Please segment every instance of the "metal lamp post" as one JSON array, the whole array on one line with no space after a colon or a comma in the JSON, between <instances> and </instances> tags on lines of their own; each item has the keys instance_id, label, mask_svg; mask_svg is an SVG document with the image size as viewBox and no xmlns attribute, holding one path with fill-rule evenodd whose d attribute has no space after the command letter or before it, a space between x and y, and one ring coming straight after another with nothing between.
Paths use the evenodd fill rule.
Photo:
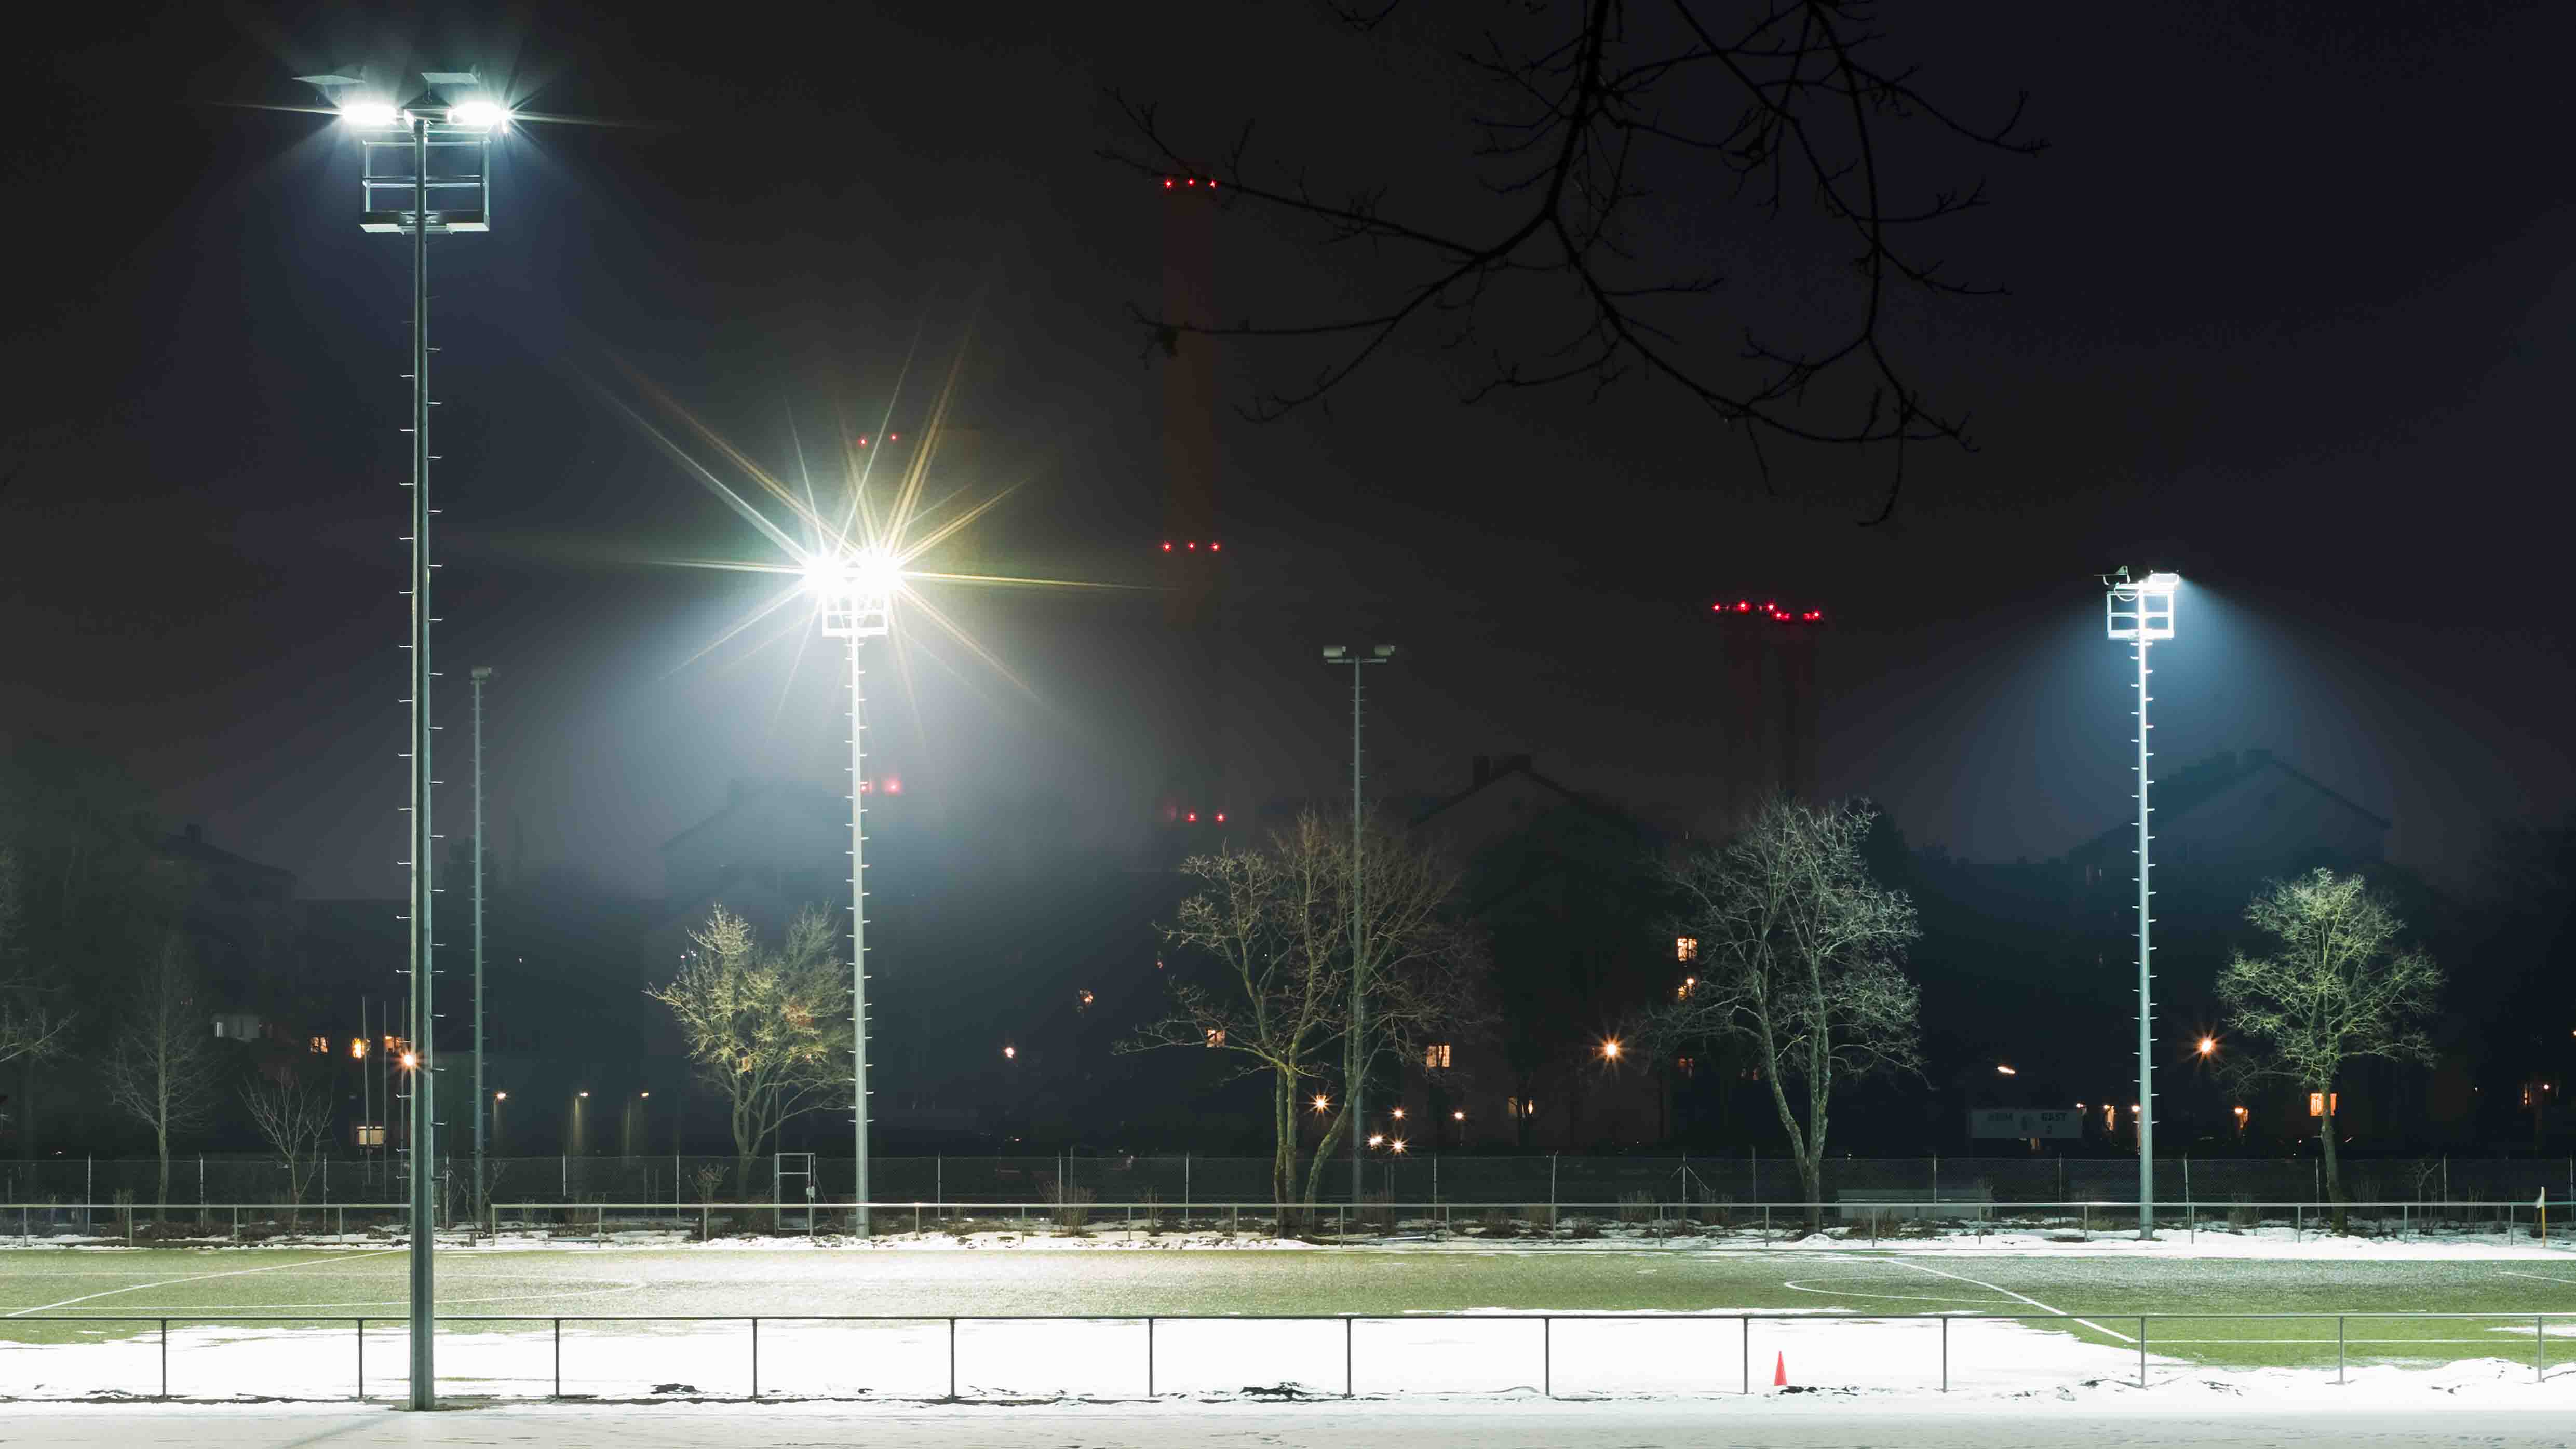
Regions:
<instances>
[{"instance_id":1,"label":"metal lamp post","mask_svg":"<svg viewBox=\"0 0 2576 1449\"><path fill-rule=\"evenodd\" d=\"M864 727L861 643L867 638L889 635L893 592L900 574L898 562L880 549L865 548L824 554L808 568L808 584L819 597L823 635L848 639L851 808L850 842L852 1020L854 1113L854 1233L864 1238L870 1231L870 1183L864 923L864 806L868 788L864 770Z\"/></svg>"},{"instance_id":2,"label":"metal lamp post","mask_svg":"<svg viewBox=\"0 0 2576 1449\"><path fill-rule=\"evenodd\" d=\"M2139 1237L2152 1239L2154 1210L2153 1095L2150 844L2149 649L2153 642L2174 638L2174 594L2181 581L2175 574L2158 572L2133 582L2125 568L2105 580L2108 635L2112 640L2133 642L2135 651L2137 816L2138 1062L2137 1142L2139 1158Z\"/></svg>"},{"instance_id":3,"label":"metal lamp post","mask_svg":"<svg viewBox=\"0 0 2576 1449\"><path fill-rule=\"evenodd\" d=\"M428 241L431 234L489 230L489 140L510 121L507 110L485 95L474 71L424 71L426 94L398 107L390 97L369 95L363 75L334 73L299 78L316 86L361 139L361 230L409 235L413 260L411 327L411 488L409 813L411 817L408 960L413 1047L419 1058L410 1101L411 1218L408 1404L417 1411L435 1408L434 1338L435 1116L432 762L430 714L432 682L429 472L428 313Z\"/></svg>"},{"instance_id":4,"label":"metal lamp post","mask_svg":"<svg viewBox=\"0 0 2576 1449\"><path fill-rule=\"evenodd\" d=\"M1364 831L1362 733L1364 700L1362 666L1388 663L1397 650L1391 644L1380 644L1356 650L1341 645L1325 646L1321 652L1328 665L1352 667L1352 948L1354 953L1350 1026L1346 1051L1346 1070L1351 1128L1352 1203L1358 1207L1364 1200L1364 1154L1361 1138L1365 1100L1364 1083L1368 1055L1365 1036L1365 939L1362 906L1363 873L1361 856Z\"/></svg>"},{"instance_id":5,"label":"metal lamp post","mask_svg":"<svg viewBox=\"0 0 2576 1449\"><path fill-rule=\"evenodd\" d=\"M493 672L490 666L476 666L471 670L473 785L473 1104L474 1203L478 1217L486 1205L488 1192L484 1042L485 1017L484 992L485 833L483 801L483 691Z\"/></svg>"}]
</instances>

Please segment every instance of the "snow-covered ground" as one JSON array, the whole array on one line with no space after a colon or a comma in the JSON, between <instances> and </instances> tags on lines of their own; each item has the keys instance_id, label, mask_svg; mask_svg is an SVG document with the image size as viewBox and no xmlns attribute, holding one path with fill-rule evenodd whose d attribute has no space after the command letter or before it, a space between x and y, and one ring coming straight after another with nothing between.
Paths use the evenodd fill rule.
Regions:
<instances>
[{"instance_id":1,"label":"snow-covered ground","mask_svg":"<svg viewBox=\"0 0 2576 1449\"><path fill-rule=\"evenodd\" d=\"M1222 1397L1611 1396L1773 1394L1775 1375L1800 1390L1889 1395L2063 1395L2106 1392L2145 1373L2152 1393L2181 1384L2213 1393L2271 1398L2543 1393L2576 1410L2576 1369L2534 1386L2530 1359L2502 1332L2491 1356L2435 1368L2356 1367L2342 1389L2331 1370L2219 1371L2132 1347L2114 1319L2101 1325L2107 1344L2028 1323L1972 1315L1888 1322L1832 1312L1735 1320L1658 1315L1530 1317L1499 1310L1482 1317L1343 1319L984 1320L797 1321L731 1319L444 1328L438 1340L441 1392L473 1398L527 1398L561 1394L614 1399L776 1396L890 1400ZM169 1394L190 1399L354 1397L362 1367L370 1396L402 1393L406 1344L399 1324L327 1329L174 1325L168 1332L65 1343L0 1345L0 1397L59 1398L161 1394L165 1362Z\"/></svg>"},{"instance_id":2,"label":"snow-covered ground","mask_svg":"<svg viewBox=\"0 0 2576 1449\"><path fill-rule=\"evenodd\" d=\"M2111 1383L2007 1397L1764 1392L1749 1398L1342 1400L1288 1404L1243 1400L991 1405L777 1404L514 1405L417 1416L379 1405L0 1405L0 1444L135 1446L139 1449L267 1449L283 1445L456 1449L543 1444L567 1449L800 1444L901 1444L913 1449L1038 1445L1085 1449L1355 1449L1384 1445L1415 1449L1692 1449L1754 1443L1784 1449L1863 1445L1932 1449L2005 1449L2072 1444L2139 1449L2333 1444L2388 1449L2457 1449L2570 1443L2570 1381L2535 1387L2500 1365L2487 1375L2466 1367L2404 1380L2368 1374L2351 1385L2260 1386L2193 1380L2138 1390Z\"/></svg>"}]
</instances>

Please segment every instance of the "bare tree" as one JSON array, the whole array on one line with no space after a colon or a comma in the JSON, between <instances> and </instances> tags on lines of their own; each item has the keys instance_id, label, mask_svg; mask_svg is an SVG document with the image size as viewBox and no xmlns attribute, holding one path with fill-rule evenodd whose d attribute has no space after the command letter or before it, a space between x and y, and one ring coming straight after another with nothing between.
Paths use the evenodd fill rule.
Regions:
<instances>
[{"instance_id":1,"label":"bare tree","mask_svg":"<svg viewBox=\"0 0 2576 1449\"><path fill-rule=\"evenodd\" d=\"M105 1081L110 1102L154 1131L159 1170L156 1206L168 1205L171 1134L202 1122L209 1113L216 1072L207 1017L201 1013L195 972L184 939L173 931L137 982L106 1064Z\"/></svg>"},{"instance_id":2,"label":"bare tree","mask_svg":"<svg viewBox=\"0 0 2576 1449\"><path fill-rule=\"evenodd\" d=\"M2257 958L2238 952L2217 979L2227 1029L2245 1041L2247 1049L2232 1055L2233 1069L2246 1079L2284 1079L2317 1098L2325 1180L2339 1232L2343 1227L2345 1196L2339 1173L2335 1113L2337 1081L2348 1063L2366 1058L2429 1063L2435 1055L2423 1024L2436 1010L2444 974L2426 952L2397 944L2404 924L2363 878L2322 869L2269 887L2250 901L2245 918L2279 943L2274 953Z\"/></svg>"},{"instance_id":3,"label":"bare tree","mask_svg":"<svg viewBox=\"0 0 2576 1449\"><path fill-rule=\"evenodd\" d=\"M836 951L837 937L827 916L809 907L791 923L782 949L764 953L747 921L718 905L705 928L691 935L697 947L672 983L646 993L672 1010L688 1054L701 1076L727 1103L740 1184L751 1184L758 1155L793 1116L849 1101L852 1080L849 1055L850 981Z\"/></svg>"},{"instance_id":4,"label":"bare tree","mask_svg":"<svg viewBox=\"0 0 2576 1449\"><path fill-rule=\"evenodd\" d=\"M1170 1046L1222 1051L1240 1060L1238 1075L1266 1072L1271 1076L1274 1203L1283 1208L1299 1200L1300 1113L1305 1087L1320 1076L1324 1053L1346 1015L1348 980L1346 889L1335 882L1343 860L1321 819L1308 812L1259 851L1233 850L1185 859L1179 872L1196 886L1162 934L1184 963L1167 983L1173 1009L1117 1046L1123 1053ZM1187 973L1193 957L1212 969Z\"/></svg>"},{"instance_id":5,"label":"bare tree","mask_svg":"<svg viewBox=\"0 0 2576 1449\"><path fill-rule=\"evenodd\" d=\"M301 1202L320 1166L330 1138L333 1115L333 1098L324 1087L306 1082L291 1065L255 1073L243 1090L244 1103L255 1127L284 1170L290 1209L289 1232L299 1224Z\"/></svg>"},{"instance_id":6,"label":"bare tree","mask_svg":"<svg viewBox=\"0 0 2576 1449\"><path fill-rule=\"evenodd\" d=\"M1298 383L1263 393L1251 415L1270 419L1325 398L1402 335L1419 334L1473 362L1467 397L1570 383L1598 390L1635 373L1661 380L1747 441L1767 478L1766 440L1884 447L1894 466L1875 523L1894 511L1908 443L1967 441L1964 417L1928 401L1892 353L1892 318L1914 294L1974 294L1923 251L1926 229L1984 202L1983 181L1950 179L1945 151L2027 157L2045 146L2020 134L2021 97L1991 121L1975 121L1927 96L1864 0L1560 0L1481 11L1462 61L1484 109L1468 122L1477 139L1460 165L1492 198L1486 206L1439 200L1445 179L1418 174L1316 182L1300 163L1259 153L1248 123L1227 143L1196 142L1167 127L1156 105L1119 98L1130 135L1104 156L1151 177L1211 187L1211 200L1283 229L1318 253L1369 259L1361 301L1321 316L1257 319L1134 312L1152 341L1176 356L1183 337L1304 343L1315 365ZM1771 223L1767 237L1813 285L1730 290L1726 264L1777 276L1752 249L1747 221ZM1341 12L1355 30L1374 31L1396 5Z\"/></svg>"},{"instance_id":7,"label":"bare tree","mask_svg":"<svg viewBox=\"0 0 2576 1449\"><path fill-rule=\"evenodd\" d=\"M22 880L15 851L0 844L0 1065L24 1058L38 1060L61 1049L70 1017L51 1009L31 977L26 960L26 920Z\"/></svg>"},{"instance_id":8,"label":"bare tree","mask_svg":"<svg viewBox=\"0 0 2576 1449\"><path fill-rule=\"evenodd\" d=\"M1408 1053L1429 1036L1455 1030L1474 1019L1482 957L1471 938L1440 915L1457 879L1443 858L1383 826L1371 826L1363 843L1359 951L1369 990L1367 1031L1351 1034L1349 1012L1353 963L1351 837L1347 826L1309 811L1261 849L1190 858L1180 871L1199 885L1163 933L1169 945L1212 968L1201 977L1176 974L1169 984L1173 1010L1118 1046L1125 1053L1172 1046L1221 1051L1241 1059L1241 1074L1267 1072L1271 1078L1274 1200L1282 1206L1318 1197L1325 1164L1353 1130L1347 1091L1320 1093L1326 1121L1311 1160L1302 1152L1300 1123L1309 1085L1322 1083L1337 1044L1346 1080L1375 1060Z\"/></svg>"},{"instance_id":9,"label":"bare tree","mask_svg":"<svg viewBox=\"0 0 2576 1449\"><path fill-rule=\"evenodd\" d=\"M1673 933L1698 937L1702 970L1694 987L1653 1015L1647 1035L1659 1043L1728 1039L1744 1044L1769 1091L1799 1171L1813 1231L1820 1224L1821 1176L1835 1088L1876 1072L1920 1072L1919 989L1901 970L1906 949L1919 935L1914 907L1904 893L1874 881L1860 851L1877 813L1863 802L1815 807L1774 796L1722 848L1691 853L1667 865L1668 879L1682 905Z\"/></svg>"}]
</instances>

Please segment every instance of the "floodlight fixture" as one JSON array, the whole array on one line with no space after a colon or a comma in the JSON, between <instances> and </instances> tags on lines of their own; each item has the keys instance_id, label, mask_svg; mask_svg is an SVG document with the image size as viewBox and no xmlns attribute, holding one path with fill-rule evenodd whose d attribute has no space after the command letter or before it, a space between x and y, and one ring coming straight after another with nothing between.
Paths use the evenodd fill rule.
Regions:
<instances>
[{"instance_id":1,"label":"floodlight fixture","mask_svg":"<svg viewBox=\"0 0 2576 1449\"><path fill-rule=\"evenodd\" d=\"M827 637L866 638L889 634L892 597L901 582L901 563L886 550L872 546L846 550L833 549L813 555L804 566L807 588L817 595L821 608L822 631Z\"/></svg>"}]
</instances>

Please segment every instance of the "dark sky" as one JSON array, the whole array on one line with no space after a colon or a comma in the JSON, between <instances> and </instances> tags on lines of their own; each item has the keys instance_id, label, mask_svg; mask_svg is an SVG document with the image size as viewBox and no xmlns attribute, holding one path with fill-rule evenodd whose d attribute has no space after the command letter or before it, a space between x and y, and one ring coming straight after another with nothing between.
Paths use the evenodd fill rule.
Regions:
<instances>
[{"instance_id":1,"label":"dark sky","mask_svg":"<svg viewBox=\"0 0 2576 1449\"><path fill-rule=\"evenodd\" d=\"M456 10L434 30L341 7L72 17L6 62L21 121L6 160L18 284L0 360L12 392L0 517L0 727L94 738L221 843L302 873L308 895L395 894L400 854L405 247L356 230L355 146L330 131L289 76L346 62L483 65L531 109L636 124L523 126L502 149L496 230L436 244L445 781L462 782L466 666L493 663L493 793L507 842L651 891L657 841L708 811L736 774L831 775L841 736L828 655L741 640L687 663L763 592L762 581L655 563L684 556L762 557L757 542L602 399L635 369L756 457L788 461L786 422L877 415L917 335L932 374L974 329L957 405L970 488L1026 479L970 548L983 568L1151 585L1164 498L1159 379L1121 309L1159 291L1163 197L1094 154L1120 135L1108 91L1158 99L1178 131L1216 143L1250 117L1277 157L1457 214L1469 105L1434 17L1354 41L1304 5L1131 14L1126 7L891 7L654 19ZM2172 765L2214 749L2265 745L2394 821L2398 857L2456 877L2491 819L2562 812L2576 796L2562 726L2576 705L2560 597L2576 219L2557 154L2564 6L1978 6L1891 37L1937 93L1989 113L2027 89L2040 159L1954 155L1940 164L1991 193L1934 250L2009 295L1909 308L1894 338L1936 400L1973 415L1979 452L1917 452L1896 522L1865 530L1884 460L1815 455L1765 480L1706 417L1648 381L1460 407L1454 362L1426 345L1399 351L1320 412L1266 427L1224 419L1217 502L1235 573L1222 636L1245 793L1332 789L1346 758L1346 681L1312 662L1318 642L1389 637L1408 655L1374 680L1379 765L1396 788L1463 784L1468 754L1531 750L1554 776L1682 822L1711 797L1712 597L1753 591L1828 608L1825 785L1877 796L1913 839L1983 858L2053 855L2127 810L2125 654L2102 639L2096 573L2122 562L2185 572L2182 637L2160 655L2160 749ZM1028 689L928 635L908 700L886 676L880 743L915 795L966 812L1053 792L1102 843L1144 818L1156 740L1199 680L1175 677L1152 594L938 593ZM1243 216L1218 227L1216 283L1229 309L1365 297L1374 273L1320 268ZM1306 363L1255 352L1228 362L1235 396ZM1768 304L1802 285L1795 263L1746 269ZM1687 268L1702 239L1656 238Z\"/></svg>"}]
</instances>

